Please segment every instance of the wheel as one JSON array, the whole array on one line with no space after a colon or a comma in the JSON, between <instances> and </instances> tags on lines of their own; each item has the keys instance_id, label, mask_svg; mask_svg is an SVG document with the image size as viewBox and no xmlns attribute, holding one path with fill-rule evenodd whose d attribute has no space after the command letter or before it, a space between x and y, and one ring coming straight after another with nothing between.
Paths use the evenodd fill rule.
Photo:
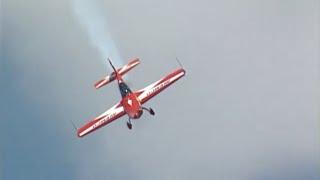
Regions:
<instances>
[{"instance_id":1,"label":"wheel","mask_svg":"<svg viewBox=\"0 0 320 180\"><path fill-rule=\"evenodd\" d=\"M129 128L131 131L132 127L132 124L128 122L127 123L128 130Z\"/></svg>"},{"instance_id":2,"label":"wheel","mask_svg":"<svg viewBox=\"0 0 320 180\"><path fill-rule=\"evenodd\" d=\"M155 113L153 109L151 107L150 109L150 113L151 115L155 115Z\"/></svg>"}]
</instances>

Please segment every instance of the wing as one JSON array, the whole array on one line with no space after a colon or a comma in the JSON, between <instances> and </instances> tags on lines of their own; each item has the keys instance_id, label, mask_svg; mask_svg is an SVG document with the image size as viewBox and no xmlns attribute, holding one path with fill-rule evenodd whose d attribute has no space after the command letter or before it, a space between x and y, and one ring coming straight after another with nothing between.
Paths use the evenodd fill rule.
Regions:
<instances>
[{"instance_id":1,"label":"wing","mask_svg":"<svg viewBox=\"0 0 320 180\"><path fill-rule=\"evenodd\" d=\"M119 103L117 103L117 104L99 116L90 121L77 130L78 137L82 137L108 124L124 115L125 113L123 106Z\"/></svg>"},{"instance_id":2,"label":"wing","mask_svg":"<svg viewBox=\"0 0 320 180\"><path fill-rule=\"evenodd\" d=\"M143 104L169 86L179 79L185 75L185 70L181 68L180 68L171 73L165 77L159 80L144 88L140 90L135 92L136 94L136 95L142 104Z\"/></svg>"}]
</instances>

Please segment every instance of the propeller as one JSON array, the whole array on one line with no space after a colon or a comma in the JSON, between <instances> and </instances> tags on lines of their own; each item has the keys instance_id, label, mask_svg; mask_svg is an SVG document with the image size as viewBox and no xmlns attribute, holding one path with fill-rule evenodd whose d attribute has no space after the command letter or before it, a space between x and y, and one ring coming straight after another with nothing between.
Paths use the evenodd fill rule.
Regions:
<instances>
[{"instance_id":1,"label":"propeller","mask_svg":"<svg viewBox=\"0 0 320 180\"><path fill-rule=\"evenodd\" d=\"M110 59L109 57L108 60L115 73L117 73L117 72Z\"/></svg>"}]
</instances>

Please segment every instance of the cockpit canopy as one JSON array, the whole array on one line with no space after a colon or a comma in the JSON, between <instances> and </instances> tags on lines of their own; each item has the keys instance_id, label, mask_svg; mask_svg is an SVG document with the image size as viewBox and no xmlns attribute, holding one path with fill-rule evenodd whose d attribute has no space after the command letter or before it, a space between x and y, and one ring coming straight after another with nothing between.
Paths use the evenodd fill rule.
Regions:
<instances>
[{"instance_id":1,"label":"cockpit canopy","mask_svg":"<svg viewBox=\"0 0 320 180\"><path fill-rule=\"evenodd\" d=\"M124 97L130 93L132 92L128 86L123 82L122 82L118 84L120 85L119 86L120 92L122 97Z\"/></svg>"}]
</instances>

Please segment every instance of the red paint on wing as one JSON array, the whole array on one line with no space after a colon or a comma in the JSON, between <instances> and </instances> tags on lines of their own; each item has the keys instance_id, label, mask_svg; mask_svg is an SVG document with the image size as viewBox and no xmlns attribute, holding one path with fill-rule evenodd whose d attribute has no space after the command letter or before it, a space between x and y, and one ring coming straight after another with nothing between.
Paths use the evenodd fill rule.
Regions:
<instances>
[{"instance_id":1,"label":"red paint on wing","mask_svg":"<svg viewBox=\"0 0 320 180\"><path fill-rule=\"evenodd\" d=\"M146 102L153 97L158 94L165 89L178 80L185 75L185 70L181 68L179 69L178 69L168 75L160 80L157 84L155 84L152 88L156 87L162 83L163 83L168 80L176 76L180 73L183 73L183 75L174 80L167 84L166 84L157 90L153 92L149 95L145 97L142 100L141 98L141 102L142 104ZM137 91L136 94L139 98L139 94L140 95L145 91Z\"/></svg>"},{"instance_id":2,"label":"red paint on wing","mask_svg":"<svg viewBox=\"0 0 320 180\"><path fill-rule=\"evenodd\" d=\"M82 137L102 127L110 123L124 115L126 113L123 111L119 113L103 123L104 124L101 124L85 134L81 136L79 135L87 129L89 128L96 123L104 118L106 118L109 114L102 116L98 118L96 118L90 121L78 129L77 132L78 137ZM120 102L115 108L116 109L120 107L121 106Z\"/></svg>"}]
</instances>

